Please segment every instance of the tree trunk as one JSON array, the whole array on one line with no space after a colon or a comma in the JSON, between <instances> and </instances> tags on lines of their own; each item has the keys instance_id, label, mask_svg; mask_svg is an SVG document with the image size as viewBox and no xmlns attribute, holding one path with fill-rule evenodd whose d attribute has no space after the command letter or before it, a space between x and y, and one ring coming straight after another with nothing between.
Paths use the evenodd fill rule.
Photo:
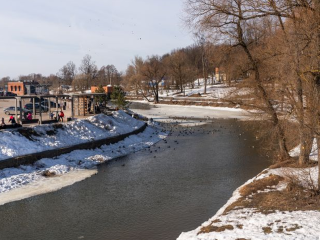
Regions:
<instances>
[{"instance_id":1,"label":"tree trunk","mask_svg":"<svg viewBox=\"0 0 320 240\"><path fill-rule=\"evenodd\" d=\"M205 63L204 54L203 52L202 60L202 64L203 70L202 68L203 72L204 86L204 94L206 94L207 84L206 70Z\"/></svg>"},{"instance_id":2,"label":"tree trunk","mask_svg":"<svg viewBox=\"0 0 320 240\"><path fill-rule=\"evenodd\" d=\"M245 43L243 39L243 35L241 25L239 20L238 25L238 35L239 39L238 39L241 46L244 50L249 60L252 65L255 76L254 76L257 92L262 100L266 107L266 111L271 117L272 124L273 126L276 130L278 136L279 156L281 162L290 158L287 147L286 142L286 140L283 128L280 124L277 113L268 97L267 93L263 86L261 81L260 76L259 68L250 51Z\"/></svg>"},{"instance_id":3,"label":"tree trunk","mask_svg":"<svg viewBox=\"0 0 320 240\"><path fill-rule=\"evenodd\" d=\"M282 161L288 160L290 157L287 147L286 140L283 128L281 127L279 123L276 123L279 121L274 121L273 124L277 129L278 135L279 154L279 160Z\"/></svg>"},{"instance_id":4,"label":"tree trunk","mask_svg":"<svg viewBox=\"0 0 320 240\"><path fill-rule=\"evenodd\" d=\"M320 190L320 138L318 135L316 138L317 143L318 155L317 153L318 161L318 178L317 180L318 186L317 190L318 189L319 192Z\"/></svg>"},{"instance_id":5,"label":"tree trunk","mask_svg":"<svg viewBox=\"0 0 320 240\"><path fill-rule=\"evenodd\" d=\"M159 94L158 96L159 92L158 83L156 83L156 85L154 93L154 101L155 103L159 103Z\"/></svg>"},{"instance_id":6,"label":"tree trunk","mask_svg":"<svg viewBox=\"0 0 320 240\"><path fill-rule=\"evenodd\" d=\"M299 161L299 165L301 165L301 166L308 162L309 162L309 157L312 149L312 145L313 141L310 129L306 128L307 127L300 126L299 132L300 138L300 148Z\"/></svg>"},{"instance_id":7,"label":"tree trunk","mask_svg":"<svg viewBox=\"0 0 320 240\"><path fill-rule=\"evenodd\" d=\"M320 57L319 59L320 53L320 2L319 0L315 0L314 3L315 12L315 16L317 21L317 30L316 28L317 34L317 66L318 73L315 77L316 86L317 94L316 93L317 101L317 106L319 106L320 98L320 88L319 84L317 80L320 79L319 73L320 69ZM317 137L318 157L318 191L320 191L320 147L320 137L318 133ZM317 116L316 123L317 128L318 132L320 129L320 120L318 119L320 115L320 112L319 107L316 110L316 118Z\"/></svg>"}]
</instances>

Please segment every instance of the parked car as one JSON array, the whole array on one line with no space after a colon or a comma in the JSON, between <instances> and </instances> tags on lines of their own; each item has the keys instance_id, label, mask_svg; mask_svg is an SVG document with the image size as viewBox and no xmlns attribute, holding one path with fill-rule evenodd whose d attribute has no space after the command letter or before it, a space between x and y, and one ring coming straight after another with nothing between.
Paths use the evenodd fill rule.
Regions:
<instances>
[{"instance_id":1,"label":"parked car","mask_svg":"<svg viewBox=\"0 0 320 240\"><path fill-rule=\"evenodd\" d=\"M4 112L6 115L15 114L15 106L9 106L11 107L4 108ZM22 107L22 112L26 113L31 112L30 110L23 108ZM17 107L17 111L19 114L20 110L20 107Z\"/></svg>"},{"instance_id":2,"label":"parked car","mask_svg":"<svg viewBox=\"0 0 320 240\"><path fill-rule=\"evenodd\" d=\"M40 109L40 106L41 106L41 110L42 112L46 112L48 111L48 107L44 106L44 105L39 105L39 103L35 103L35 109L38 113ZM27 103L24 107L24 108L32 111L33 109L33 103Z\"/></svg>"},{"instance_id":3,"label":"parked car","mask_svg":"<svg viewBox=\"0 0 320 240\"><path fill-rule=\"evenodd\" d=\"M48 107L49 105L49 101L47 100L49 99L43 98L41 102L41 105ZM56 102L52 101L50 101L50 106L51 108L55 108L56 106ZM37 98L34 98L35 99L35 103L39 103L40 99L41 98L35 97ZM30 98L30 102L31 104L33 100L33 98ZM58 102L58 108L60 108L60 104Z\"/></svg>"},{"instance_id":4,"label":"parked car","mask_svg":"<svg viewBox=\"0 0 320 240\"><path fill-rule=\"evenodd\" d=\"M50 107L52 108L56 108L56 102L50 101ZM48 107L49 105L48 101L46 100L47 101L43 101L42 100L41 105ZM60 108L60 104L58 102L58 108Z\"/></svg>"},{"instance_id":5,"label":"parked car","mask_svg":"<svg viewBox=\"0 0 320 240\"><path fill-rule=\"evenodd\" d=\"M17 96L17 94L11 92L7 92L3 95L6 96Z\"/></svg>"}]
</instances>

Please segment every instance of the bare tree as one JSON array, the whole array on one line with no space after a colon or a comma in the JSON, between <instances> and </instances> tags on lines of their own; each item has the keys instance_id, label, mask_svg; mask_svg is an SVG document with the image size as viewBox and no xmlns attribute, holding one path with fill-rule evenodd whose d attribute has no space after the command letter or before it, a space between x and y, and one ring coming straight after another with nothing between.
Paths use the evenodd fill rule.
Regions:
<instances>
[{"instance_id":1,"label":"bare tree","mask_svg":"<svg viewBox=\"0 0 320 240\"><path fill-rule=\"evenodd\" d=\"M170 55L166 55L163 59L164 63L164 67L167 68L167 75L168 81L171 77L171 84L175 84L177 89L179 89L181 93L182 92L183 92L185 84L191 84L192 88L193 87L194 81L197 77L197 70L198 70L193 63L192 59L189 57L188 53L190 49L178 49L173 51L172 51Z\"/></svg>"},{"instance_id":2,"label":"bare tree","mask_svg":"<svg viewBox=\"0 0 320 240\"><path fill-rule=\"evenodd\" d=\"M134 90L137 96L141 93L142 89L141 87L145 84L142 84L143 81L142 70L144 62L142 58L137 56L135 56L134 61L133 59L130 65L128 65L125 76L125 86L126 90Z\"/></svg>"},{"instance_id":3,"label":"bare tree","mask_svg":"<svg viewBox=\"0 0 320 240\"><path fill-rule=\"evenodd\" d=\"M87 83L88 79L87 81L87 75L83 74L77 74L74 79L72 83L72 86L75 91L79 91L83 92L83 91L87 90L88 82Z\"/></svg>"},{"instance_id":4,"label":"bare tree","mask_svg":"<svg viewBox=\"0 0 320 240\"><path fill-rule=\"evenodd\" d=\"M4 89L5 85L7 85L8 82L11 81L10 77L9 76L1 78L0 83L0 87Z\"/></svg>"},{"instance_id":5,"label":"bare tree","mask_svg":"<svg viewBox=\"0 0 320 240\"><path fill-rule=\"evenodd\" d=\"M289 157L284 130L280 121L279 117L262 79L261 74L261 59L253 50L257 43L262 43L263 36L263 31L259 31L259 29L255 29L256 24L259 23L261 15L253 13L252 7L244 0L226 0L228 1L219 0L215 1L207 0L195 1L197 0L188 0L187 2L186 9L188 16L187 22L191 27L220 36L221 42L226 41L230 42L234 46L238 46L242 48L250 64L250 70L252 74L252 82L257 96L263 105L258 107L266 112L269 117L277 137L279 149L279 159L284 160L289 158Z\"/></svg>"},{"instance_id":6,"label":"bare tree","mask_svg":"<svg viewBox=\"0 0 320 240\"><path fill-rule=\"evenodd\" d=\"M70 61L62 67L57 74L57 76L61 79L63 83L67 85L71 85L76 75L76 65L71 61Z\"/></svg>"},{"instance_id":7,"label":"bare tree","mask_svg":"<svg viewBox=\"0 0 320 240\"><path fill-rule=\"evenodd\" d=\"M202 71L202 75L204 83L204 93L205 95L207 91L207 87L208 69L208 63L206 45L207 44L204 35L198 32L197 31L194 35L196 42L196 44L200 47L201 51L201 57Z\"/></svg>"},{"instance_id":8,"label":"bare tree","mask_svg":"<svg viewBox=\"0 0 320 240\"><path fill-rule=\"evenodd\" d=\"M83 77L85 77L86 83L86 89L88 89L90 88L90 84L92 84L92 82L97 76L97 67L94 61L91 60L91 56L87 54L84 57L79 68L79 70Z\"/></svg>"},{"instance_id":9,"label":"bare tree","mask_svg":"<svg viewBox=\"0 0 320 240\"><path fill-rule=\"evenodd\" d=\"M141 74L144 78L143 87L142 89L146 90L146 92L150 92L152 94L154 102L157 103L159 102L159 85L162 80L163 80L167 73L167 69L165 67L161 57L159 56L150 56L152 57L148 57L146 61L145 61L141 70ZM144 97L149 98L145 94Z\"/></svg>"}]
</instances>

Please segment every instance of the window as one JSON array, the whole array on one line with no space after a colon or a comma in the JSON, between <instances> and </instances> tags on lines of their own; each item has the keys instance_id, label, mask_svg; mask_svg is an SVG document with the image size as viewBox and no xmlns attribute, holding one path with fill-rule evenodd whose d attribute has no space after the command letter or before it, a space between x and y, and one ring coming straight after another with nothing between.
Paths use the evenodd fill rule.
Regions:
<instances>
[{"instance_id":1,"label":"window","mask_svg":"<svg viewBox=\"0 0 320 240\"><path fill-rule=\"evenodd\" d=\"M17 86L14 86L14 91L17 91Z\"/></svg>"},{"instance_id":2,"label":"window","mask_svg":"<svg viewBox=\"0 0 320 240\"><path fill-rule=\"evenodd\" d=\"M18 86L18 91L21 91L21 86Z\"/></svg>"},{"instance_id":3,"label":"window","mask_svg":"<svg viewBox=\"0 0 320 240\"><path fill-rule=\"evenodd\" d=\"M11 91L13 91L13 86L11 86Z\"/></svg>"}]
</instances>

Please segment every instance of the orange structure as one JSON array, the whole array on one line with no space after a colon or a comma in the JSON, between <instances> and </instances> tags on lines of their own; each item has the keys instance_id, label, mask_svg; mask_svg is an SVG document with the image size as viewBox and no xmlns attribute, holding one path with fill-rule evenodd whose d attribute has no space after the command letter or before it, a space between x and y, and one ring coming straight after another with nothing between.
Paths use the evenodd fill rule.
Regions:
<instances>
[{"instance_id":1,"label":"orange structure","mask_svg":"<svg viewBox=\"0 0 320 240\"><path fill-rule=\"evenodd\" d=\"M112 86L108 85L109 86L103 86L103 88L105 91L105 93L110 94L112 93ZM98 86L91 86L91 93L95 93L96 89L98 89Z\"/></svg>"},{"instance_id":2,"label":"orange structure","mask_svg":"<svg viewBox=\"0 0 320 240\"><path fill-rule=\"evenodd\" d=\"M49 84L40 84L37 82L33 80L23 80L21 81L16 81L8 82L8 83L5 87L7 92L11 92L16 94L20 96L24 95L41 94L48 94L49 92Z\"/></svg>"},{"instance_id":3,"label":"orange structure","mask_svg":"<svg viewBox=\"0 0 320 240\"><path fill-rule=\"evenodd\" d=\"M8 82L8 92L11 92L21 96L25 94L25 87L23 82Z\"/></svg>"}]
</instances>

